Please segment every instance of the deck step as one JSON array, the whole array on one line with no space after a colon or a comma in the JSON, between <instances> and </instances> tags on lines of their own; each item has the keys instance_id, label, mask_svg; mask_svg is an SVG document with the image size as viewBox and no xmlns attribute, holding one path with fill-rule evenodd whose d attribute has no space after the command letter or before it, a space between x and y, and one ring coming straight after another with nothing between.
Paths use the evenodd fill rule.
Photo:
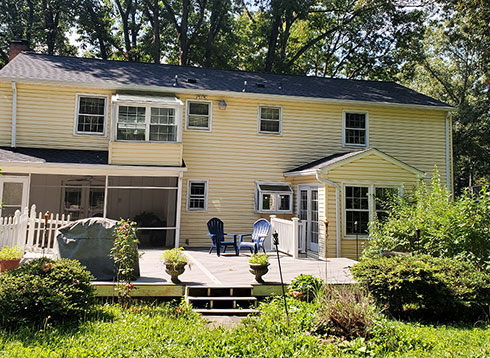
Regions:
<instances>
[{"instance_id":1,"label":"deck step","mask_svg":"<svg viewBox=\"0 0 490 358\"><path fill-rule=\"evenodd\" d=\"M250 309L193 309L193 311L204 315L245 315L254 314L258 313L258 310L248 308Z\"/></svg>"},{"instance_id":2,"label":"deck step","mask_svg":"<svg viewBox=\"0 0 490 358\"><path fill-rule=\"evenodd\" d=\"M221 296L223 297L215 296L216 297L210 296L187 296L187 300L190 301L241 301L239 300L248 301L256 301L258 297L250 296L244 296L246 297L238 296L240 297L234 296Z\"/></svg>"}]
</instances>

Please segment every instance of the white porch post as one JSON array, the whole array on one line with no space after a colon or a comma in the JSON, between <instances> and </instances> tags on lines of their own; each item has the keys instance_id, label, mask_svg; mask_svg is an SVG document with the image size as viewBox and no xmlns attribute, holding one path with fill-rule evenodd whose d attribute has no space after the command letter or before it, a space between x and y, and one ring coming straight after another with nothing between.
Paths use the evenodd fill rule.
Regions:
<instances>
[{"instance_id":1,"label":"white porch post","mask_svg":"<svg viewBox=\"0 0 490 358\"><path fill-rule=\"evenodd\" d=\"M299 219L298 217L294 217L292 218L293 224L293 258L296 259L299 257Z\"/></svg>"},{"instance_id":2,"label":"white porch post","mask_svg":"<svg viewBox=\"0 0 490 358\"><path fill-rule=\"evenodd\" d=\"M110 176L106 175L105 178L104 196L104 203L103 214L103 218L106 218L107 216L108 195L108 182L109 184L108 177Z\"/></svg>"},{"instance_id":3,"label":"white porch post","mask_svg":"<svg viewBox=\"0 0 490 358\"><path fill-rule=\"evenodd\" d=\"M175 241L175 247L178 248L180 244L180 230L181 212L182 190L183 177L183 173L181 172L179 173L178 182L177 196L176 215L176 220Z\"/></svg>"}]
</instances>

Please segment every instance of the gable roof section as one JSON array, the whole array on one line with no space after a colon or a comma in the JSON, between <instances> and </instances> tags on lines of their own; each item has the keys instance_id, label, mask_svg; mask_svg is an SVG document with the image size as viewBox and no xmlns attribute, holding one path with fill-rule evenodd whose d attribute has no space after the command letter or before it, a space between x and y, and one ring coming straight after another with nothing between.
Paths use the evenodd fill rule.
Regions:
<instances>
[{"instance_id":1,"label":"gable roof section","mask_svg":"<svg viewBox=\"0 0 490 358\"><path fill-rule=\"evenodd\" d=\"M195 93L211 93L216 92L250 95L273 95L312 98L342 102L420 106L444 110L452 109L447 104L392 82L321 78L310 76L288 75L179 66L93 59L45 55L25 52L18 55L0 71L0 80L74 85L115 89L151 90L160 90Z\"/></svg>"},{"instance_id":2,"label":"gable roof section","mask_svg":"<svg viewBox=\"0 0 490 358\"><path fill-rule=\"evenodd\" d=\"M321 172L325 175L328 171L360 159L370 155L375 155L381 158L414 174L418 177L423 177L425 173L416 168L397 159L375 148L368 148L368 149L346 153L342 153L334 154L324 158L304 165L284 173L284 176L289 177L316 174Z\"/></svg>"}]
</instances>

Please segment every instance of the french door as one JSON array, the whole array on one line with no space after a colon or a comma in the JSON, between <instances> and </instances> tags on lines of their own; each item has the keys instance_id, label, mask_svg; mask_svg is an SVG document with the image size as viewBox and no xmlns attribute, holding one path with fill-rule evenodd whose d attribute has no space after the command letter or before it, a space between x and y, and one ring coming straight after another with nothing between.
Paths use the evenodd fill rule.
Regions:
<instances>
[{"instance_id":1,"label":"french door","mask_svg":"<svg viewBox=\"0 0 490 358\"><path fill-rule=\"evenodd\" d=\"M28 204L28 177L18 177L2 176L0 179L0 203L4 204L0 206L0 217L9 217L14 215L16 210L22 211Z\"/></svg>"},{"instance_id":2,"label":"french door","mask_svg":"<svg viewBox=\"0 0 490 358\"><path fill-rule=\"evenodd\" d=\"M306 227L306 246L308 250L318 252L318 214L318 185L299 185L298 192L299 197L298 204L298 214L300 219Z\"/></svg>"}]
</instances>

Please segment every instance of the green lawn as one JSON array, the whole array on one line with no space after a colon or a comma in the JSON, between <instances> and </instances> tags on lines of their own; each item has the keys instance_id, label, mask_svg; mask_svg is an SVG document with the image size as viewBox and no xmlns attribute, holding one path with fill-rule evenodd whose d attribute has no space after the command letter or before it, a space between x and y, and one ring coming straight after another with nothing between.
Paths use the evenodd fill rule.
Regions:
<instances>
[{"instance_id":1,"label":"green lawn","mask_svg":"<svg viewBox=\"0 0 490 358\"><path fill-rule=\"evenodd\" d=\"M454 357L490 357L490 325L483 325L473 328L461 328L441 326L429 326L385 320L380 320L369 343L359 339L352 342L326 342L307 333L313 322L314 307L308 304L290 301L296 307L291 307L292 315L289 323L284 319L280 303L265 304L260 317L245 320L244 324L232 329L211 329L200 316L181 308L172 307L168 305L152 306L137 306L128 310L124 310L115 305L99 305L96 313L76 326L63 325L56 328L47 325L44 329L20 328L11 333L0 332L0 356L5 357L201 357L306 357L333 356Z\"/></svg>"}]
</instances>

